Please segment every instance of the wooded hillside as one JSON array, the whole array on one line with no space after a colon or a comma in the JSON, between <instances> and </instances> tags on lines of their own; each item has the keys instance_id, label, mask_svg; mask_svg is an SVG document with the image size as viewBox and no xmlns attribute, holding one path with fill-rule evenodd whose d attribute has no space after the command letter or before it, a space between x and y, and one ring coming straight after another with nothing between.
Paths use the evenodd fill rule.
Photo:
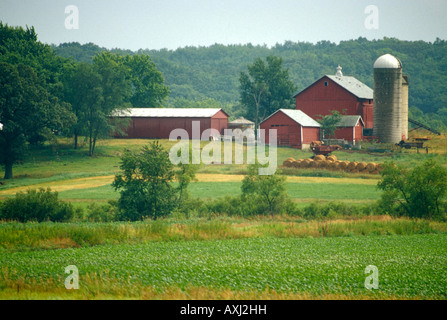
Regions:
<instances>
[{"instance_id":1,"label":"wooded hillside","mask_svg":"<svg viewBox=\"0 0 447 320\"><path fill-rule=\"evenodd\" d=\"M447 41L438 39L433 43L421 41L403 41L392 38L370 41L364 38L353 40L343 41L338 44L327 41L321 41L316 44L288 41L270 48L266 46L240 45L223 45L217 44L207 47L187 47L174 50L156 50L140 49L137 53L127 50L115 49L110 51L126 54L140 53L149 54L159 70L163 73L165 80L171 91L167 104L175 107L197 105L201 107L208 105L215 107L220 105L229 108L233 114L238 113L239 89L239 76L257 57L266 58L269 54L284 58L283 67L289 69L290 76L299 91L305 88L325 74L335 74L337 65L342 66L344 74L355 77L372 88L373 84L373 62L381 55L387 53L393 54L402 61L404 74L408 74L410 82L410 113L422 120L436 122L439 114L447 114L447 93L445 89L447 82ZM91 61L93 55L105 49L93 44L66 43L53 47L58 54L65 57L72 57L78 61ZM444 125L441 123L431 123L437 127Z\"/></svg>"}]
</instances>

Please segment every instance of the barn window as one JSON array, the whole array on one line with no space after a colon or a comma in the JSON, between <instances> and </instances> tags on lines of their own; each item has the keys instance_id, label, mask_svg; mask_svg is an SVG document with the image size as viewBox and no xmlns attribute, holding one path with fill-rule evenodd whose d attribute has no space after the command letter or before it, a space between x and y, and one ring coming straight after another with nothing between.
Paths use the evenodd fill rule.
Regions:
<instances>
[{"instance_id":1,"label":"barn window","mask_svg":"<svg viewBox=\"0 0 447 320\"><path fill-rule=\"evenodd\" d=\"M328 87L328 82L327 81L324 83L325 87Z\"/></svg>"}]
</instances>

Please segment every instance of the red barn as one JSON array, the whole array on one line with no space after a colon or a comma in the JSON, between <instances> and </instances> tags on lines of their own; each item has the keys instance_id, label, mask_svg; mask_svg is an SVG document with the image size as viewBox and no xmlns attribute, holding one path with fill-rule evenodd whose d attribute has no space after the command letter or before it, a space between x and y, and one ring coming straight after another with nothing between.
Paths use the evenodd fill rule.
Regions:
<instances>
[{"instance_id":1,"label":"red barn","mask_svg":"<svg viewBox=\"0 0 447 320\"><path fill-rule=\"evenodd\" d=\"M194 120L200 122L200 136L207 129L215 129L223 136L223 130L227 128L229 116L222 109L212 108L131 108L126 112L121 112L114 115L114 117L129 118L131 119L129 126L126 131L128 138L154 138L165 139L169 138L171 131L175 129L184 129L188 133L190 140L193 136L192 125Z\"/></svg>"},{"instance_id":2,"label":"red barn","mask_svg":"<svg viewBox=\"0 0 447 320\"><path fill-rule=\"evenodd\" d=\"M361 116L343 116L339 122L335 131L335 135L336 139L343 139L350 143L355 144L363 139L363 133L364 123Z\"/></svg>"},{"instance_id":3,"label":"red barn","mask_svg":"<svg viewBox=\"0 0 447 320\"><path fill-rule=\"evenodd\" d=\"M320 140L320 124L300 110L280 109L271 115L260 124L260 129L265 129L265 143L269 144L269 129L277 129L277 146L284 145L301 149L309 147L311 142Z\"/></svg>"},{"instance_id":4,"label":"red barn","mask_svg":"<svg viewBox=\"0 0 447 320\"><path fill-rule=\"evenodd\" d=\"M305 113L315 119L320 115L329 115L334 110L338 110L341 114L350 115L357 115L361 116L367 129L373 128L373 90L355 78L350 76L344 76L341 71L341 67L337 67L337 75L326 75L321 78L305 89L295 95L296 105L296 109L302 110Z\"/></svg>"}]
</instances>

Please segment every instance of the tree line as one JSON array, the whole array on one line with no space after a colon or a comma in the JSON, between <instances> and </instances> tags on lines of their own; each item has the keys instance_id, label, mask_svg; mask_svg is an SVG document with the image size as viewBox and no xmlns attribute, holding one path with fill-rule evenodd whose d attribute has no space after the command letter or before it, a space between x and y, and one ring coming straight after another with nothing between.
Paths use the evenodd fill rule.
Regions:
<instances>
[{"instance_id":1,"label":"tree line","mask_svg":"<svg viewBox=\"0 0 447 320\"><path fill-rule=\"evenodd\" d=\"M89 156L94 154L97 139L123 129L125 123L117 120L111 121L109 117L114 110L124 110L130 107L155 107L163 105L169 93L169 88L165 85L163 76L148 55L139 54L131 55L123 55L106 51L98 52L89 63L77 61L59 56L50 46L39 42L34 28L11 27L0 22L0 122L2 126L0 133L0 163L5 169L5 179L13 178L13 164L22 158L29 145L36 145L60 135L74 136L74 148L78 148L78 136L87 136L89 143Z\"/></svg>"},{"instance_id":2,"label":"tree line","mask_svg":"<svg viewBox=\"0 0 447 320\"><path fill-rule=\"evenodd\" d=\"M422 41L406 41L386 37L380 40L368 40L364 38L342 41L338 44L327 41L321 41L315 44L304 42L287 41L272 47L248 44L244 45L225 45L217 44L207 47L187 47L170 50L165 49L157 50L141 49L135 52L128 50L115 49L110 51L119 54L148 54L163 74L171 92L165 106L175 107L184 105L191 101L198 103L206 100L211 107L220 106L235 116L242 114L241 109L239 86L239 74L248 70L247 66L259 58L264 59L272 55L282 59L284 68L288 70L297 92L304 89L325 74L334 74L338 65L342 66L344 74L353 76L372 88L373 84L373 64L378 57L386 53L393 54L402 61L404 74L408 74L410 83L409 100L411 117L438 130L447 130L447 94L444 88L447 81L447 41L439 39L431 43ZM93 55L105 49L91 43L83 45L75 42L53 46L58 55L75 58L90 63Z\"/></svg>"}]
</instances>

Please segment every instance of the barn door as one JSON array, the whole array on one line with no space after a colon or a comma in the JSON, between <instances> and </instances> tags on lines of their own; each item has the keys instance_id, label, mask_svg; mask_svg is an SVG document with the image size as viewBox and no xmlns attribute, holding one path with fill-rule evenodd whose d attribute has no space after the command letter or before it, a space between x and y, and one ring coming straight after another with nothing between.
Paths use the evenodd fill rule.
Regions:
<instances>
[{"instance_id":1,"label":"barn door","mask_svg":"<svg viewBox=\"0 0 447 320\"><path fill-rule=\"evenodd\" d=\"M300 145L300 141L298 141L298 137L299 138L297 134L289 134L289 142L291 147L298 147Z\"/></svg>"},{"instance_id":2,"label":"barn door","mask_svg":"<svg viewBox=\"0 0 447 320\"><path fill-rule=\"evenodd\" d=\"M277 129L277 133L278 145L290 145L289 132L289 126L287 125L275 125L274 129Z\"/></svg>"}]
</instances>

